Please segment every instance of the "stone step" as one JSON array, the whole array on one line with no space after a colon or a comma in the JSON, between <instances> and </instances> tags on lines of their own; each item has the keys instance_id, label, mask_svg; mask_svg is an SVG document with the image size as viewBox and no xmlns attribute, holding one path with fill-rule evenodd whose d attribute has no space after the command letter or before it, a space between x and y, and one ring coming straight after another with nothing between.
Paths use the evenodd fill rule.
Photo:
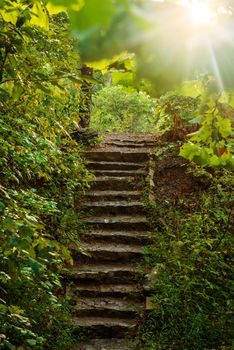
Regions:
<instances>
[{"instance_id":1,"label":"stone step","mask_svg":"<svg viewBox=\"0 0 234 350\"><path fill-rule=\"evenodd\" d=\"M106 132L101 134L102 138L103 138L103 142L109 141L111 140L118 141L145 142L156 142L158 139L160 135L160 134L144 132L114 132L108 133L110 132Z\"/></svg>"},{"instance_id":2,"label":"stone step","mask_svg":"<svg viewBox=\"0 0 234 350\"><path fill-rule=\"evenodd\" d=\"M137 230L129 231L125 231L103 230L92 230L85 232L85 233L83 237L83 241L94 241L98 243L103 241L104 242L117 242L137 244L137 243L142 245L149 243L150 239L150 233L145 231L135 231Z\"/></svg>"},{"instance_id":3,"label":"stone step","mask_svg":"<svg viewBox=\"0 0 234 350\"><path fill-rule=\"evenodd\" d=\"M92 183L92 190L112 190L114 189L119 191L120 190L124 190L122 191L129 190L134 190L139 189L143 187L143 181L138 180L137 182L136 180L136 176L135 178L128 176L124 177L106 176L97 176L99 177L95 177L94 183Z\"/></svg>"},{"instance_id":4,"label":"stone step","mask_svg":"<svg viewBox=\"0 0 234 350\"><path fill-rule=\"evenodd\" d=\"M103 170L95 170L95 175L98 176L113 176L120 177L129 176L134 177L137 175L147 175L147 174L146 170L141 169L131 170L107 170L101 169Z\"/></svg>"},{"instance_id":5,"label":"stone step","mask_svg":"<svg viewBox=\"0 0 234 350\"><path fill-rule=\"evenodd\" d=\"M118 230L122 231L129 230L134 230L141 231L148 230L149 226L149 225L148 221L146 217L142 215L132 216L123 215L119 215L117 216L100 216L85 218L84 221L86 224L95 226L96 227L103 230Z\"/></svg>"},{"instance_id":6,"label":"stone step","mask_svg":"<svg viewBox=\"0 0 234 350\"><path fill-rule=\"evenodd\" d=\"M136 319L121 318L103 317L97 317L86 316L82 317L74 317L72 322L73 326L77 326L77 332L79 336L80 330L84 329L84 330L88 338L90 333L91 338L111 338L113 337L118 338L122 338L127 335L132 336L135 331L138 324L138 320Z\"/></svg>"},{"instance_id":7,"label":"stone step","mask_svg":"<svg viewBox=\"0 0 234 350\"><path fill-rule=\"evenodd\" d=\"M87 283L76 283L75 285L71 285L66 287L66 295L71 298L74 296L83 296L98 297L96 296L103 297L118 297L125 298L130 295L132 299L133 298L139 300L144 300L143 288L134 283L135 284L107 284Z\"/></svg>"},{"instance_id":8,"label":"stone step","mask_svg":"<svg viewBox=\"0 0 234 350\"><path fill-rule=\"evenodd\" d=\"M103 147L103 148L99 147L101 148L97 148L90 150L85 151L84 156L89 160L103 161L124 162L144 162L148 160L149 159L149 155L150 153L148 148L135 149L127 148L121 148L121 149L117 147L107 148Z\"/></svg>"},{"instance_id":9,"label":"stone step","mask_svg":"<svg viewBox=\"0 0 234 350\"><path fill-rule=\"evenodd\" d=\"M138 148L142 147L147 148L156 147L156 143L152 141L148 141L124 140L108 140L110 141L105 141L105 145L113 147L113 146L116 147Z\"/></svg>"},{"instance_id":10,"label":"stone step","mask_svg":"<svg viewBox=\"0 0 234 350\"><path fill-rule=\"evenodd\" d=\"M73 323L77 328L77 335L83 330L87 333L87 341L78 344L71 350L131 350L135 349L133 342L126 341L123 337L134 338L139 324L144 316L146 293L143 286L145 282L144 272L137 262L142 256L144 243L149 243L150 237L149 231L150 225L144 213L144 206L142 201L144 184L148 171L148 162L150 154L154 152L156 135L145 133L104 133L101 144L88 149L84 154L87 159L87 166L95 173L95 180L82 205L85 212L84 222L88 225L88 230L83 234L81 247L81 251L88 253L86 257L80 254L80 250L73 248L74 266L64 273L64 279L68 280L67 294L70 298L73 305Z\"/></svg>"},{"instance_id":11,"label":"stone step","mask_svg":"<svg viewBox=\"0 0 234 350\"><path fill-rule=\"evenodd\" d=\"M103 201L107 200L112 201L129 200L140 200L138 199L142 198L142 192L140 191L117 191L109 190L103 191L99 190L101 191L90 191L86 193L86 198L93 201L99 201L103 200Z\"/></svg>"},{"instance_id":12,"label":"stone step","mask_svg":"<svg viewBox=\"0 0 234 350\"><path fill-rule=\"evenodd\" d=\"M135 245L120 243L115 243L103 242L99 243L95 242L91 243L81 243L82 251L87 251L88 255L81 254L79 250L73 250L73 258L79 262L90 261L90 260L95 261L99 260L104 261L124 261L128 260L133 261L142 256L143 252L143 248L139 245Z\"/></svg>"},{"instance_id":13,"label":"stone step","mask_svg":"<svg viewBox=\"0 0 234 350\"><path fill-rule=\"evenodd\" d=\"M142 163L136 162L137 163L121 162L101 161L89 161L87 164L88 168L94 170L138 170L144 170L146 167L146 163Z\"/></svg>"},{"instance_id":14,"label":"stone step","mask_svg":"<svg viewBox=\"0 0 234 350\"><path fill-rule=\"evenodd\" d=\"M143 274L138 268L138 264L128 263L116 263L97 262L93 263L78 264L69 269L64 272L64 278L75 283L83 282L87 283L95 281L99 284L102 283L129 283L133 281L138 281L143 279Z\"/></svg>"},{"instance_id":15,"label":"stone step","mask_svg":"<svg viewBox=\"0 0 234 350\"><path fill-rule=\"evenodd\" d=\"M123 139L118 137L112 138L108 138L108 137L104 139L104 144L107 144L112 142L116 143L120 143L126 144L124 143L134 144L139 145L137 144L144 145L144 144L146 145L151 144L155 145L156 144L156 140L154 139L147 139L137 138L131 139L133 138L127 138Z\"/></svg>"},{"instance_id":16,"label":"stone step","mask_svg":"<svg viewBox=\"0 0 234 350\"><path fill-rule=\"evenodd\" d=\"M124 299L113 297L93 297L80 296L72 298L73 303L76 302L72 309L73 315L79 317L83 316L106 317L111 317L116 318L121 317L132 318L136 316L142 314L145 307L144 303L129 299Z\"/></svg>"},{"instance_id":17,"label":"stone step","mask_svg":"<svg viewBox=\"0 0 234 350\"><path fill-rule=\"evenodd\" d=\"M92 215L106 215L104 214L111 215L121 215L135 214L141 212L143 212L144 207L142 202L138 201L127 201L121 200L123 201L100 201L86 202L82 204L82 207L86 210L91 210Z\"/></svg>"},{"instance_id":18,"label":"stone step","mask_svg":"<svg viewBox=\"0 0 234 350\"><path fill-rule=\"evenodd\" d=\"M71 350L134 350L135 348L132 341L127 339L109 338L111 339L92 339L88 341L80 343L75 345Z\"/></svg>"}]
</instances>

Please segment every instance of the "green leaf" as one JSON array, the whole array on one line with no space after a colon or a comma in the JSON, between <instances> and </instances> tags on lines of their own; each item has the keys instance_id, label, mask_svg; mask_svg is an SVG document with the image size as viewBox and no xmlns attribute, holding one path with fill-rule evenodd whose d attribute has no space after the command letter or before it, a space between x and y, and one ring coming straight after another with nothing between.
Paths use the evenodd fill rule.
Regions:
<instances>
[{"instance_id":1,"label":"green leaf","mask_svg":"<svg viewBox=\"0 0 234 350\"><path fill-rule=\"evenodd\" d=\"M208 149L204 147L202 147L200 151L200 153L198 157L198 161L199 165L204 166L208 165L209 164L209 160L210 156ZM196 158L193 160L196 161Z\"/></svg>"},{"instance_id":2,"label":"green leaf","mask_svg":"<svg viewBox=\"0 0 234 350\"><path fill-rule=\"evenodd\" d=\"M192 119L192 120L189 121L190 124L199 124L204 121L205 117L202 115L198 116L197 117Z\"/></svg>"},{"instance_id":3,"label":"green leaf","mask_svg":"<svg viewBox=\"0 0 234 350\"><path fill-rule=\"evenodd\" d=\"M48 31L49 27L49 22L48 18L47 13L44 8L43 5L38 2L36 3L35 3L33 7L33 12L32 10L31 15L30 24L36 25L41 27Z\"/></svg>"},{"instance_id":4,"label":"green leaf","mask_svg":"<svg viewBox=\"0 0 234 350\"><path fill-rule=\"evenodd\" d=\"M200 152L199 145L198 145L190 142L185 144L181 147L179 155L191 161L193 160L194 156L199 155Z\"/></svg>"},{"instance_id":5,"label":"green leaf","mask_svg":"<svg viewBox=\"0 0 234 350\"><path fill-rule=\"evenodd\" d=\"M5 99L6 98L10 97L9 96L9 92L7 90L0 87L0 96Z\"/></svg>"},{"instance_id":6,"label":"green leaf","mask_svg":"<svg viewBox=\"0 0 234 350\"><path fill-rule=\"evenodd\" d=\"M209 163L210 165L214 167L216 167L220 166L221 163L220 158L216 155L214 155L210 158Z\"/></svg>"},{"instance_id":7,"label":"green leaf","mask_svg":"<svg viewBox=\"0 0 234 350\"><path fill-rule=\"evenodd\" d=\"M47 94L50 94L51 92L51 90L46 86L42 83L41 84L38 80L35 84L38 89L41 90Z\"/></svg>"},{"instance_id":8,"label":"green leaf","mask_svg":"<svg viewBox=\"0 0 234 350\"><path fill-rule=\"evenodd\" d=\"M12 92L12 96L15 101L17 101L20 97L22 94L24 90L24 89L21 84L16 83L15 85L14 83L14 87Z\"/></svg>"},{"instance_id":9,"label":"green leaf","mask_svg":"<svg viewBox=\"0 0 234 350\"><path fill-rule=\"evenodd\" d=\"M110 24L114 15L116 12L116 8L113 1L109 0L102 0L100 7L100 0L86 0L84 5L79 12L70 12L71 18L75 20L72 24L72 28L81 31L85 31L91 27L95 27L99 26L102 28L107 28Z\"/></svg>"},{"instance_id":10,"label":"green leaf","mask_svg":"<svg viewBox=\"0 0 234 350\"><path fill-rule=\"evenodd\" d=\"M231 135L232 132L231 121L232 120L225 118L226 119L219 117L217 123L217 125L219 129L219 131L223 138L226 138Z\"/></svg>"},{"instance_id":11,"label":"green leaf","mask_svg":"<svg viewBox=\"0 0 234 350\"><path fill-rule=\"evenodd\" d=\"M4 210L6 206L3 202L0 201L0 212L1 214Z\"/></svg>"},{"instance_id":12,"label":"green leaf","mask_svg":"<svg viewBox=\"0 0 234 350\"><path fill-rule=\"evenodd\" d=\"M6 273L2 271L0 271L0 280L4 283L5 283L10 280L10 276Z\"/></svg>"},{"instance_id":13,"label":"green leaf","mask_svg":"<svg viewBox=\"0 0 234 350\"><path fill-rule=\"evenodd\" d=\"M19 225L19 233L21 237L24 237L31 236L33 232L32 228L26 225Z\"/></svg>"},{"instance_id":14,"label":"green leaf","mask_svg":"<svg viewBox=\"0 0 234 350\"><path fill-rule=\"evenodd\" d=\"M0 304L0 314L5 314L7 311L8 307L6 305Z\"/></svg>"},{"instance_id":15,"label":"green leaf","mask_svg":"<svg viewBox=\"0 0 234 350\"><path fill-rule=\"evenodd\" d=\"M40 273L42 265L39 263L34 259L30 257L28 261L29 265L31 268L34 274L37 275Z\"/></svg>"},{"instance_id":16,"label":"green leaf","mask_svg":"<svg viewBox=\"0 0 234 350\"><path fill-rule=\"evenodd\" d=\"M37 341L34 339L27 339L26 341L29 345L33 346L37 345Z\"/></svg>"}]
</instances>

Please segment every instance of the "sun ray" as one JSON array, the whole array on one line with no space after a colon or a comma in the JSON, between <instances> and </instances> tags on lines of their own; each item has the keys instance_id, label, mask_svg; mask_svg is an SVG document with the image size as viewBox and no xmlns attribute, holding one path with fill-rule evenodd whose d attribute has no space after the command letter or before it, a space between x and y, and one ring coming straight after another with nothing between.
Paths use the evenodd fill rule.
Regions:
<instances>
[{"instance_id":1,"label":"sun ray","mask_svg":"<svg viewBox=\"0 0 234 350\"><path fill-rule=\"evenodd\" d=\"M222 79L222 77L220 73L219 68L215 55L214 51L210 42L208 40L208 48L211 62L214 76L217 82L219 89L220 89L220 93L223 93L224 91L224 85Z\"/></svg>"}]
</instances>

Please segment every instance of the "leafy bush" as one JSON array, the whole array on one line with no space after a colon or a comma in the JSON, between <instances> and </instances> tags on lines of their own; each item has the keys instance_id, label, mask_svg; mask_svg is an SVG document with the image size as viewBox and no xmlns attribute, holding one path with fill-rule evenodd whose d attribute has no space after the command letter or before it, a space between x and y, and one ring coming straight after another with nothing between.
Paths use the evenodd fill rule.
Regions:
<instances>
[{"instance_id":1,"label":"leafy bush","mask_svg":"<svg viewBox=\"0 0 234 350\"><path fill-rule=\"evenodd\" d=\"M187 128L189 124L189 121L193 119L195 114L199 111L200 101L199 97L195 98L189 96L177 95L170 93L166 94L157 99L157 106L155 110L155 115L157 123L157 130L165 132L168 130L183 130L183 128Z\"/></svg>"},{"instance_id":2,"label":"leafy bush","mask_svg":"<svg viewBox=\"0 0 234 350\"><path fill-rule=\"evenodd\" d=\"M131 132L135 131L137 132L152 131L152 126L154 122L154 100L144 92L139 92L132 90L128 90L120 86L104 87L93 99L93 108L91 118L91 125L94 129L102 131L127 131Z\"/></svg>"},{"instance_id":3,"label":"leafy bush","mask_svg":"<svg viewBox=\"0 0 234 350\"><path fill-rule=\"evenodd\" d=\"M233 315L232 311L233 303L231 295L233 288L232 272L233 268L232 254L233 232L234 177L231 171L224 171L212 174L205 171L193 168L192 173L207 179L204 183L210 183L207 189L201 187L191 200L168 198L158 203L152 204L150 208L150 217L155 226L154 241L149 250L150 254L146 260L155 273L151 275L153 306L153 310L149 313L145 327L142 332L143 343L140 348L149 349L179 349L183 350L192 349L196 350L231 349L233 345Z\"/></svg>"},{"instance_id":4,"label":"leafy bush","mask_svg":"<svg viewBox=\"0 0 234 350\"><path fill-rule=\"evenodd\" d=\"M230 115L225 110L223 114L222 111L225 105L216 103L213 109L211 108L202 116L195 118L195 123L199 122L201 124L201 128L196 132L191 135L189 142L184 144L181 149L180 154L181 156L202 166L234 168L233 141L233 132ZM233 111L232 108L228 106Z\"/></svg>"},{"instance_id":5,"label":"leafy bush","mask_svg":"<svg viewBox=\"0 0 234 350\"><path fill-rule=\"evenodd\" d=\"M25 10L30 12L30 7L25 9L24 1L18 1L16 8L13 2L5 2L6 6L15 7L8 13L13 17L12 22L6 22L4 12L0 12L0 85L0 163L1 173L0 196L0 349L61 349L70 345L72 328L69 324L69 308L63 294L60 278L60 273L65 264L72 264L72 258L66 245L73 240L77 245L79 231L83 228L76 207L76 197L83 192L91 177L86 168L81 155L82 148L69 134L76 129L80 119L77 113L79 105L79 88L76 81L83 82L79 74L79 56L73 51L74 41L68 37L68 16L63 13L50 17L49 30L30 24L30 15L19 25L18 20ZM39 2L36 9L46 10Z\"/></svg>"}]
</instances>

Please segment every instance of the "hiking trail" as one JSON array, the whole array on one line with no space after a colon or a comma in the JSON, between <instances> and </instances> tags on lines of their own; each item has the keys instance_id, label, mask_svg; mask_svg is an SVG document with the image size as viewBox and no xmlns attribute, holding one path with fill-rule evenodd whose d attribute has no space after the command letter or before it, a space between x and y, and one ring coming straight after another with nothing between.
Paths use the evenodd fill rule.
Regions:
<instances>
[{"instance_id":1,"label":"hiking trail","mask_svg":"<svg viewBox=\"0 0 234 350\"><path fill-rule=\"evenodd\" d=\"M88 149L85 153L88 162L88 166L95 174L95 180L87 194L82 205L86 214L85 221L89 228L82 239L82 246L91 255L82 257L78 254L73 267L70 269L69 278L70 284L67 288L67 293L71 298L74 304L73 315L73 323L87 334L87 340L76 345L72 350L129 350L134 349L134 340L139 326L144 318L146 307L146 293L144 289L144 275L139 266L143 252L143 248L150 240L149 226L143 204L143 192L149 178L149 163L150 155L155 148L156 138L155 134L110 133L105 135L101 143Z\"/></svg>"}]
</instances>

